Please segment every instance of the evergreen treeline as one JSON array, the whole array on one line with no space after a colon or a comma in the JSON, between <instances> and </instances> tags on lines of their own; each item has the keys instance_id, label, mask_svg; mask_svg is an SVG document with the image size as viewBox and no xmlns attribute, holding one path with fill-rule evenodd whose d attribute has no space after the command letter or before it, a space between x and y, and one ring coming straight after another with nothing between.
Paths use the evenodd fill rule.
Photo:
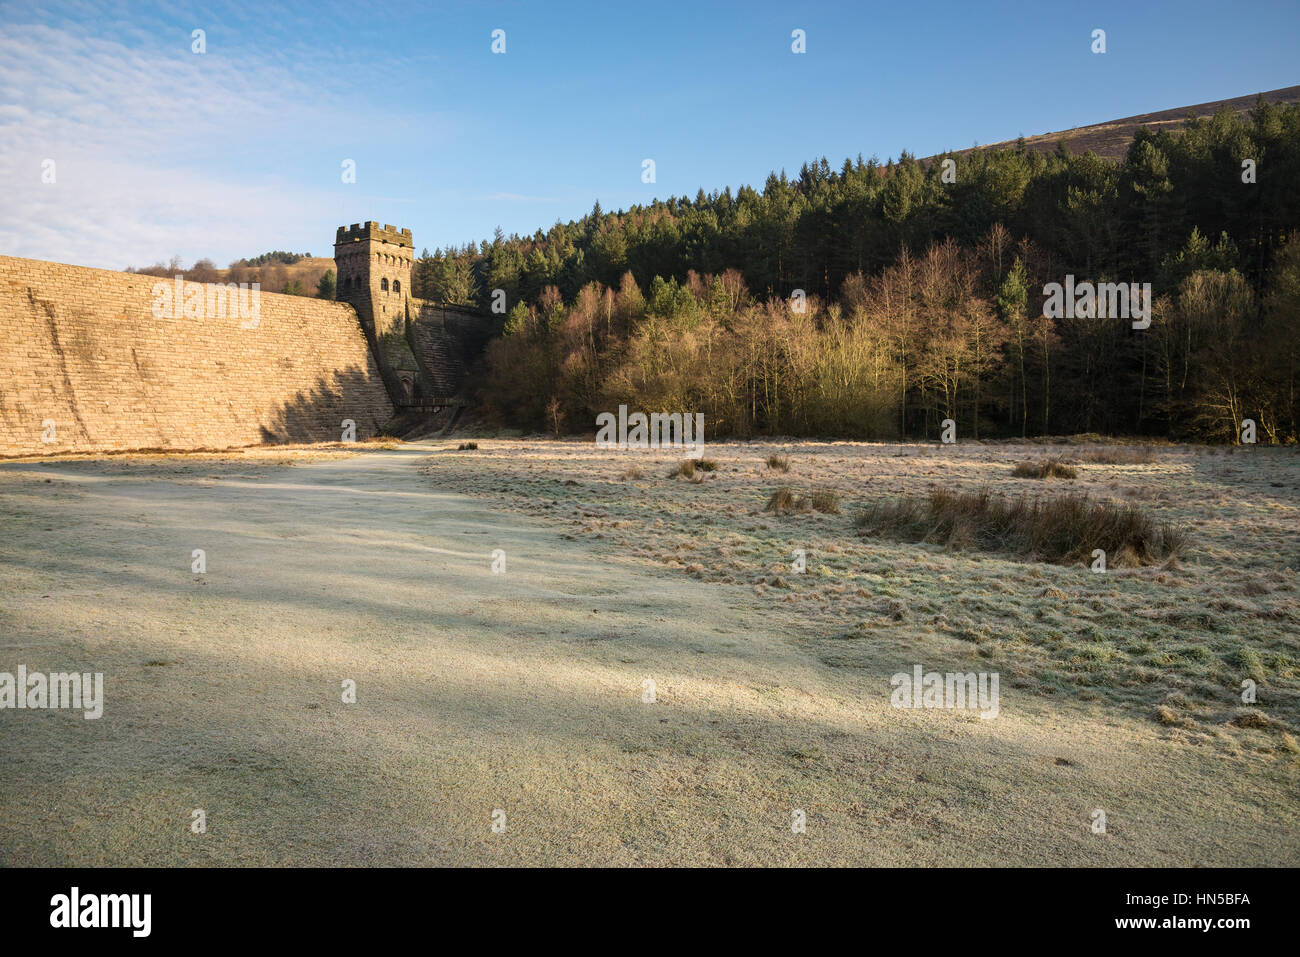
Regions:
<instances>
[{"instance_id":1,"label":"evergreen treeline","mask_svg":"<svg viewBox=\"0 0 1300 957\"><path fill-rule=\"evenodd\" d=\"M1247 116L1224 111L1174 132L1139 131L1123 162L1015 147L955 156L955 182L944 182L942 161L847 162L834 171L824 158L792 179L772 174L764 186L663 201L612 214L601 210L526 238L497 234L491 243L426 253L414 264L414 293L424 298L486 306L497 288L511 305L502 336L490 349L483 399L507 422L530 427L591 429L597 413L618 407L706 413L710 433L933 437L946 417L967 437L1083 432L1235 439L1243 417L1257 421L1261 441L1295 441L1297 434L1296 369L1300 346L1300 245L1289 239L1300 226L1300 107L1261 103ZM1123 319L1044 319L1042 287L1071 274L1083 280L1152 283L1156 299L1150 329L1135 330ZM1254 160L1256 182L1244 182L1243 161Z\"/></svg>"}]
</instances>

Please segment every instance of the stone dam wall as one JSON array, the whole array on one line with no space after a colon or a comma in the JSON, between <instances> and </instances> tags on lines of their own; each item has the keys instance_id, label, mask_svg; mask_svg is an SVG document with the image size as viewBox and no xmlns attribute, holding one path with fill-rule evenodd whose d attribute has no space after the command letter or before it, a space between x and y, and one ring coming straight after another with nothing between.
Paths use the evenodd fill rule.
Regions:
<instances>
[{"instance_id":1,"label":"stone dam wall","mask_svg":"<svg viewBox=\"0 0 1300 957\"><path fill-rule=\"evenodd\" d=\"M216 311L224 314L185 319L181 303L167 319L154 316L155 284L170 280L0 255L0 456L150 449L219 449L278 442L338 441L343 435L343 419L354 420L358 440L373 436L395 411L352 305L262 292L255 326L234 307Z\"/></svg>"}]
</instances>

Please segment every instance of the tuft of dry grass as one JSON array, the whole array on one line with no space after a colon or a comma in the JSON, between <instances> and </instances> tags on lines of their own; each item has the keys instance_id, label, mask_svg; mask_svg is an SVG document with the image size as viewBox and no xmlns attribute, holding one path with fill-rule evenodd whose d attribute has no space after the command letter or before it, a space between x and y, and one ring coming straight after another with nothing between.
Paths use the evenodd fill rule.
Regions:
<instances>
[{"instance_id":1,"label":"tuft of dry grass","mask_svg":"<svg viewBox=\"0 0 1300 957\"><path fill-rule=\"evenodd\" d=\"M827 490L817 490L812 493L810 503L813 510L827 514L839 514L837 493Z\"/></svg>"},{"instance_id":2,"label":"tuft of dry grass","mask_svg":"<svg viewBox=\"0 0 1300 957\"><path fill-rule=\"evenodd\" d=\"M780 516L790 512L802 512L815 511L827 514L839 514L837 493L827 490L816 490L809 496L797 496L789 486L783 486L773 491L764 510Z\"/></svg>"},{"instance_id":3,"label":"tuft of dry grass","mask_svg":"<svg viewBox=\"0 0 1300 957\"><path fill-rule=\"evenodd\" d=\"M669 471L668 476L670 478L680 476L687 479L691 479L695 478L696 468L696 461L688 458L681 461Z\"/></svg>"},{"instance_id":4,"label":"tuft of dry grass","mask_svg":"<svg viewBox=\"0 0 1300 957\"><path fill-rule=\"evenodd\" d=\"M1153 718L1159 724L1171 727L1187 727L1192 724L1187 717L1181 714L1173 708L1166 705L1160 705L1153 711Z\"/></svg>"},{"instance_id":5,"label":"tuft of dry grass","mask_svg":"<svg viewBox=\"0 0 1300 957\"><path fill-rule=\"evenodd\" d=\"M1136 507L1095 501L1082 494L1039 499L998 497L987 490L971 493L937 489L926 496L907 496L863 510L855 516L854 524L864 532L903 541L940 543L949 547L1008 552L1022 557L1062 564L1089 560L1097 548L1105 552L1112 567L1156 564L1179 552L1186 544L1184 533L1167 523L1159 523Z\"/></svg>"},{"instance_id":6,"label":"tuft of dry grass","mask_svg":"<svg viewBox=\"0 0 1300 957\"><path fill-rule=\"evenodd\" d=\"M469 442L463 442L458 446L457 451L477 450L478 446L476 442L471 441Z\"/></svg>"},{"instance_id":7,"label":"tuft of dry grass","mask_svg":"<svg viewBox=\"0 0 1300 957\"><path fill-rule=\"evenodd\" d=\"M621 474L620 478L624 481L644 479L646 476L644 471L638 467L630 467Z\"/></svg>"},{"instance_id":8,"label":"tuft of dry grass","mask_svg":"<svg viewBox=\"0 0 1300 957\"><path fill-rule=\"evenodd\" d=\"M695 467L698 471L707 472L713 472L718 470L718 463L714 460L705 458L701 458L695 461Z\"/></svg>"},{"instance_id":9,"label":"tuft of dry grass","mask_svg":"<svg viewBox=\"0 0 1300 957\"><path fill-rule=\"evenodd\" d=\"M807 506L802 499L798 498L790 487L782 486L775 490L770 497L764 510L779 515L794 511L807 511Z\"/></svg>"},{"instance_id":10,"label":"tuft of dry grass","mask_svg":"<svg viewBox=\"0 0 1300 957\"><path fill-rule=\"evenodd\" d=\"M774 453L768 456L766 463L769 469L784 473L788 472L790 465L788 457L781 456Z\"/></svg>"},{"instance_id":11,"label":"tuft of dry grass","mask_svg":"<svg viewBox=\"0 0 1300 957\"><path fill-rule=\"evenodd\" d=\"M1239 709L1231 720L1231 723L1239 727L1250 728L1271 728L1274 722L1263 711L1253 709Z\"/></svg>"},{"instance_id":12,"label":"tuft of dry grass","mask_svg":"<svg viewBox=\"0 0 1300 957\"><path fill-rule=\"evenodd\" d=\"M1056 478L1073 479L1077 477L1077 470L1058 459L1051 458L1034 461L1024 461L1017 464L1013 469L1013 473L1016 477L1037 479Z\"/></svg>"}]
</instances>

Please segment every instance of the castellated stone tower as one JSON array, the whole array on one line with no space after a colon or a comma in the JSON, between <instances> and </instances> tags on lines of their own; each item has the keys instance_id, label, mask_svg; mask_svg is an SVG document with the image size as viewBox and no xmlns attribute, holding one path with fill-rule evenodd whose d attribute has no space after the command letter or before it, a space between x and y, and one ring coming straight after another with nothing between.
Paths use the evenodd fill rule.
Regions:
<instances>
[{"instance_id":1,"label":"castellated stone tower","mask_svg":"<svg viewBox=\"0 0 1300 957\"><path fill-rule=\"evenodd\" d=\"M337 274L336 300L353 305L393 403L400 406L412 400L420 370L419 362L412 352L407 337L408 306L411 296L410 280L413 256L412 231L369 221L336 229L335 258Z\"/></svg>"},{"instance_id":2,"label":"castellated stone tower","mask_svg":"<svg viewBox=\"0 0 1300 957\"><path fill-rule=\"evenodd\" d=\"M362 321L369 322L375 336L382 342L389 334L403 335L407 302L411 295L410 279L413 256L413 244L411 231L369 221L337 229L334 255L337 272L337 300L353 305Z\"/></svg>"},{"instance_id":3,"label":"castellated stone tower","mask_svg":"<svg viewBox=\"0 0 1300 957\"><path fill-rule=\"evenodd\" d=\"M412 297L411 283L414 253L412 231L369 221L337 229L334 249L337 278L336 299L353 307L386 390L397 409L430 409L462 404L461 395L471 368L482 355L491 336L500 332L500 322L471 307L436 303Z\"/></svg>"}]
</instances>

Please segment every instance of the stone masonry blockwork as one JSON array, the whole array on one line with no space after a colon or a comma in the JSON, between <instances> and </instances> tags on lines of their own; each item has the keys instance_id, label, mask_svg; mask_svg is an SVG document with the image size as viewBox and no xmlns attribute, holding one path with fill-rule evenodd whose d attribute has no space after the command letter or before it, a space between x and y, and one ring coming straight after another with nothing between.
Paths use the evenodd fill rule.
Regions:
<instances>
[{"instance_id":1,"label":"stone masonry blockwork","mask_svg":"<svg viewBox=\"0 0 1300 957\"><path fill-rule=\"evenodd\" d=\"M355 420L357 439L372 437L394 412L355 310L349 304L262 292L258 327L244 329L237 314L221 318L154 318L154 277L0 255L0 456L78 451L227 448L274 442L338 441L344 419ZM56 442L42 443L45 421L53 420Z\"/></svg>"}]
</instances>

